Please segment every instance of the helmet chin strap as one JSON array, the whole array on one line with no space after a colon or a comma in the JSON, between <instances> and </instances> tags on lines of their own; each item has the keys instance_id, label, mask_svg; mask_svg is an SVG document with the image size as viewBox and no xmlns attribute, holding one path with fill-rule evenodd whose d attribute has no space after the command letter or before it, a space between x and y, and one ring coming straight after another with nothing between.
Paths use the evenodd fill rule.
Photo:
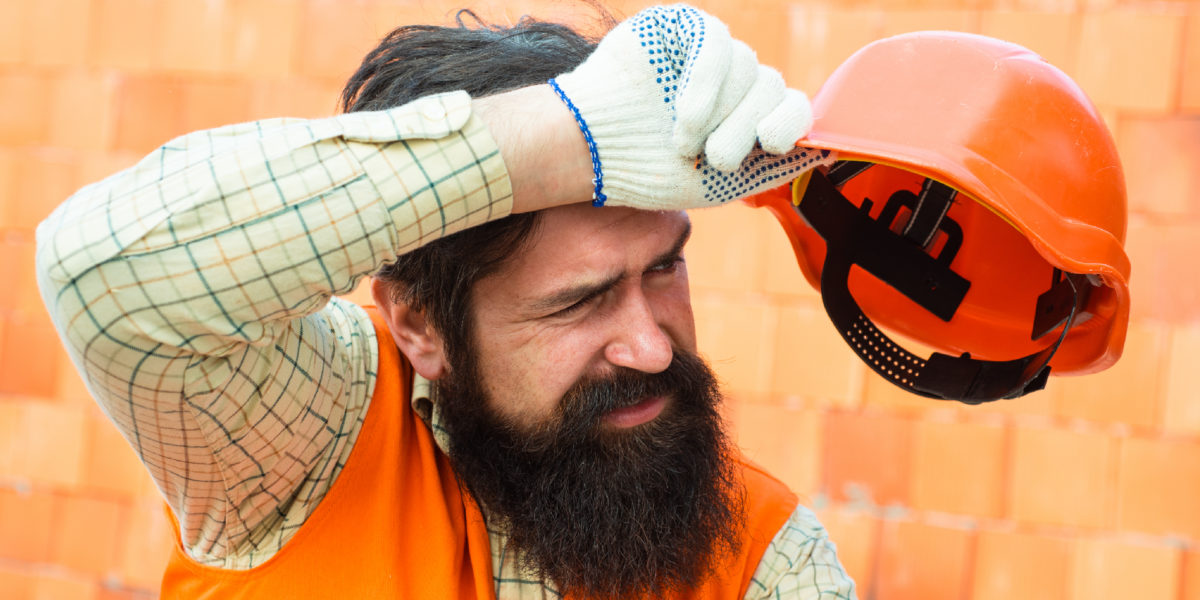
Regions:
<instances>
[{"instance_id":1,"label":"helmet chin strap","mask_svg":"<svg viewBox=\"0 0 1200 600\"><path fill-rule=\"evenodd\" d=\"M949 267L963 240L962 228L946 215L955 196L954 190L928 178L919 195L903 189L892 194L877 220L869 215L873 204L868 198L858 207L843 196L837 187L871 165L867 163L844 161L833 166L827 175L813 170L797 211L826 242L826 255L821 277L821 295L828 315L848 344L872 369L891 382L917 395L973 404L1021 396L1044 388L1050 371L1049 362L1086 303L1091 285L1086 276L1056 271L1051 289L1039 298L1032 336L1035 340L1061 324L1061 333L1053 344L1028 356L1008 361L974 360L968 352L956 357L936 352L926 360L908 351L885 335L862 311L848 289L849 270L856 264L943 320L951 320L971 284ZM889 227L903 206L913 212L906 226L898 234ZM938 231L945 233L948 239L936 257L927 253Z\"/></svg>"}]
</instances>

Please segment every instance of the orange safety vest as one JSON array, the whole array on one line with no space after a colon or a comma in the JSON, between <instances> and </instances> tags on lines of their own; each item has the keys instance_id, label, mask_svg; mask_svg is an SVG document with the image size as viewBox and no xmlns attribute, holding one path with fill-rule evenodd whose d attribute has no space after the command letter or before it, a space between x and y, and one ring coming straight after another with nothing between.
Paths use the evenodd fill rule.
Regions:
<instances>
[{"instance_id":1,"label":"orange safety vest","mask_svg":"<svg viewBox=\"0 0 1200 600\"><path fill-rule=\"evenodd\" d=\"M400 355L380 314L369 308L381 347L376 387L365 420L348 461L321 503L283 548L263 564L248 570L228 570L201 565L188 556L178 535L162 582L163 600L312 598L445 599L490 599L495 597L490 546L481 511L470 497L462 494L445 454L438 448L428 427L417 418L410 405L413 372L410 364ZM730 558L704 585L685 596L692 599L742 599L765 549L799 502L784 485L751 464L741 463L747 493L747 525L740 553Z\"/></svg>"}]
</instances>

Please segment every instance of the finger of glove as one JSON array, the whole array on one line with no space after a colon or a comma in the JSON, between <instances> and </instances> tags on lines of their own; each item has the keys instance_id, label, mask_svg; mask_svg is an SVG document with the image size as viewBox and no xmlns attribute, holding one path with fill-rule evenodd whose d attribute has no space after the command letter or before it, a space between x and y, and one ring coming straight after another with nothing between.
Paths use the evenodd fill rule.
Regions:
<instances>
[{"instance_id":1,"label":"finger of glove","mask_svg":"<svg viewBox=\"0 0 1200 600\"><path fill-rule=\"evenodd\" d=\"M675 122L673 134L674 144L683 156L695 156L703 146L704 140L715 125L709 125L721 87L730 69L732 40L725 25L719 21L698 11L693 13L703 16L693 25L690 49L684 61L678 93L675 99ZM681 35L685 34L681 26Z\"/></svg>"},{"instance_id":2,"label":"finger of glove","mask_svg":"<svg viewBox=\"0 0 1200 600\"><path fill-rule=\"evenodd\" d=\"M763 118L758 122L757 135L762 148L769 153L776 154L786 153L795 147L796 142L809 133L813 122L811 106L809 100L805 94L797 90L787 89L781 102Z\"/></svg>"},{"instance_id":3,"label":"finger of glove","mask_svg":"<svg viewBox=\"0 0 1200 600\"><path fill-rule=\"evenodd\" d=\"M741 102L753 85L757 72L757 59L752 49L741 41L730 39L730 62L729 67L722 81L714 83L712 87L719 89L704 125L692 135L680 136L681 122L676 122L676 147L682 156L691 157L698 155L712 133ZM689 145L683 146L681 141L687 141Z\"/></svg>"},{"instance_id":4,"label":"finger of glove","mask_svg":"<svg viewBox=\"0 0 1200 600\"><path fill-rule=\"evenodd\" d=\"M759 65L757 69L757 75L751 88L728 116L708 139L705 148L706 157L711 164L720 171L728 172L736 170L754 146L757 136L757 126L762 119L771 112L784 100L786 88L781 75L772 68Z\"/></svg>"}]
</instances>

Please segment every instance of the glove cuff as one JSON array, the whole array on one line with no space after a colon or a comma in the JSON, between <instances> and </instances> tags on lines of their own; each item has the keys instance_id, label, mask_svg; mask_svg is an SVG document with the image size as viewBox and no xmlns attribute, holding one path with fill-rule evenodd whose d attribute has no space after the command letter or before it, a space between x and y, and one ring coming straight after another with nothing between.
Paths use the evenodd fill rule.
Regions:
<instances>
[{"instance_id":1,"label":"glove cuff","mask_svg":"<svg viewBox=\"0 0 1200 600\"><path fill-rule=\"evenodd\" d=\"M579 110L570 99L562 90L555 79L551 78L548 82L549 85L572 113L575 120L587 144L593 168L594 177L592 181L594 186L592 201L593 206L598 207L603 206L607 198L603 191L603 172L599 155L595 141L587 124Z\"/></svg>"},{"instance_id":2,"label":"glove cuff","mask_svg":"<svg viewBox=\"0 0 1200 600\"><path fill-rule=\"evenodd\" d=\"M564 103L572 110L592 154L594 171L597 179L593 205L603 205L602 197L616 205L635 205L645 208L667 208L679 203L672 196L678 183L672 175L689 162L668 146L672 133L669 127L661 131L663 124L670 124L671 103L647 103L644 98L667 94L661 85L634 80L611 71L604 76L584 78L575 73L565 74L557 78L555 87ZM651 89L633 91L638 87Z\"/></svg>"}]
</instances>

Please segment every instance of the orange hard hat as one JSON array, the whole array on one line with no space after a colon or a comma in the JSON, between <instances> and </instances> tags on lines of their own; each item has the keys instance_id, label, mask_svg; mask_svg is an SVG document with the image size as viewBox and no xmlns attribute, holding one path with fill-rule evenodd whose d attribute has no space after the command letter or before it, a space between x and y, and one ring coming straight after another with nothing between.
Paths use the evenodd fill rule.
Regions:
<instances>
[{"instance_id":1,"label":"orange hard hat","mask_svg":"<svg viewBox=\"0 0 1200 600\"><path fill-rule=\"evenodd\" d=\"M801 145L837 154L838 163L798 178L790 188L778 188L749 199L750 204L770 208L785 228L806 279L821 290L824 304L843 337L874 370L916 394L975 403L1019 396L1043 387L1051 367L1058 374L1095 372L1112 365L1121 354L1128 322L1130 263L1125 253L1126 203L1123 173L1112 138L1092 103L1069 77L1026 48L989 37L955 32L919 32L883 39L860 49L836 70L813 98L814 128ZM884 331L896 332L947 353L923 359L901 348Z\"/></svg>"}]
</instances>

